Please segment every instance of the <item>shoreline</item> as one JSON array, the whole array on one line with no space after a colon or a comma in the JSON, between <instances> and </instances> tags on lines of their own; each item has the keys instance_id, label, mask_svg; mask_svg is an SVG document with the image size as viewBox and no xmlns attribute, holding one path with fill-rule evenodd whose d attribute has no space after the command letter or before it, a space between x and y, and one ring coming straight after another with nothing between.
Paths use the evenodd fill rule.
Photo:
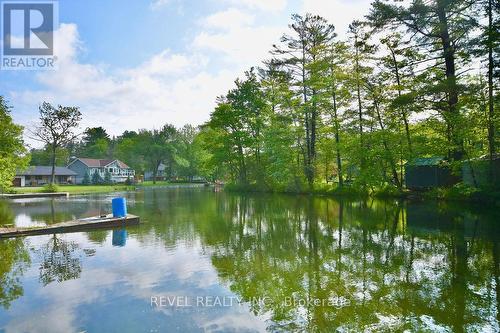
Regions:
<instances>
[{"instance_id":1,"label":"shoreline","mask_svg":"<svg viewBox=\"0 0 500 333\"><path fill-rule=\"evenodd\" d=\"M365 199L369 198L389 200L427 201L450 202L461 202L469 204L491 204L500 207L500 192L490 192L473 189L467 187L437 188L425 191L412 191L408 190L400 191L393 188L389 188L376 190L363 190L351 187L347 187L342 190L332 186L323 186L310 190L302 190L280 189L264 188L253 185L247 185L227 184L223 186L224 190L230 193L256 193L296 195L309 195L330 197L340 199ZM74 195L86 195L106 193L136 191L140 189L149 188L174 187L181 185L195 185L204 186L200 183L180 182L158 182L155 184L149 182L135 185L64 185L58 186L58 192L63 192L69 196ZM25 195L43 195L52 196L54 193L43 192L44 187L27 187L25 188L14 188L14 192L0 195L0 199L5 199L19 197Z\"/></svg>"},{"instance_id":2,"label":"shoreline","mask_svg":"<svg viewBox=\"0 0 500 333\"><path fill-rule=\"evenodd\" d=\"M179 182L158 182L155 184L147 182L142 184L130 185L114 184L116 185L57 185L58 193L62 192L71 195L86 195L104 193L108 193L129 191L133 191L144 188L165 187L173 187L181 185L204 185L199 183ZM43 195L50 196L54 195L54 192L44 192L44 187L25 187L21 188L17 187L18 188L13 188L11 192L1 193L0 198L6 198L27 195Z\"/></svg>"},{"instance_id":3,"label":"shoreline","mask_svg":"<svg viewBox=\"0 0 500 333\"><path fill-rule=\"evenodd\" d=\"M441 188L437 188L425 191L412 191L408 190L400 191L394 189L368 190L363 190L352 188L344 188L343 190L333 187L323 187L310 190L287 190L259 188L255 185L245 186L229 184L224 187L226 191L236 193L260 193L279 194L302 195L312 195L323 196L341 199L368 199L366 198L417 201L459 202L476 205L479 204L486 204L500 207L500 192L489 192L482 190L463 187Z\"/></svg>"}]
</instances>

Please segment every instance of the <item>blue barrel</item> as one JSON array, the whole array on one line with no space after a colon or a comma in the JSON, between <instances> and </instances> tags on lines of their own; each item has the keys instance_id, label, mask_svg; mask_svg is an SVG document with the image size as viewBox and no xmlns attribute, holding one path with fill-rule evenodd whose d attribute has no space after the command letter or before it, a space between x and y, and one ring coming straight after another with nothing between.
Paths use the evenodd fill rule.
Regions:
<instances>
[{"instance_id":1,"label":"blue barrel","mask_svg":"<svg viewBox=\"0 0 500 333\"><path fill-rule=\"evenodd\" d=\"M115 198L113 199L112 200L112 209L113 217L117 218L126 217L127 215L126 199L124 198Z\"/></svg>"}]
</instances>

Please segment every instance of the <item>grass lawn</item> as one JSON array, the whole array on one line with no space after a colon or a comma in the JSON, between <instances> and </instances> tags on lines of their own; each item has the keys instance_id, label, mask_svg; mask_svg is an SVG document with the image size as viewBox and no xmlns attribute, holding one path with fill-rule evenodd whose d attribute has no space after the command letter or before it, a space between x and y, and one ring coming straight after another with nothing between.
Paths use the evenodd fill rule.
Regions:
<instances>
[{"instance_id":1,"label":"grass lawn","mask_svg":"<svg viewBox=\"0 0 500 333\"><path fill-rule=\"evenodd\" d=\"M180 183L173 184L167 181L158 181L154 185L152 181L147 181L140 184L132 185L123 185L119 184L115 185L58 185L58 192L67 192L71 194L103 193L109 192L126 191L131 191L141 187L165 186L170 185L175 185ZM12 190L19 194L30 193L40 193L43 191L43 187L13 187Z\"/></svg>"},{"instance_id":2,"label":"grass lawn","mask_svg":"<svg viewBox=\"0 0 500 333\"><path fill-rule=\"evenodd\" d=\"M58 185L58 192L67 192L71 194L101 193L109 192L122 191L133 190L138 186L113 185L90 185L86 186L76 185ZM12 189L17 193L39 193L43 191L43 187L16 187Z\"/></svg>"}]
</instances>

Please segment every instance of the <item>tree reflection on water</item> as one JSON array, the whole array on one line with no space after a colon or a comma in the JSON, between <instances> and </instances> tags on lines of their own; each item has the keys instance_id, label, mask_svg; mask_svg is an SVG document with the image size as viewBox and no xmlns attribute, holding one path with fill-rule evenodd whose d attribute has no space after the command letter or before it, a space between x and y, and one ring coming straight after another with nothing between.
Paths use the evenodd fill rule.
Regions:
<instances>
[{"instance_id":1,"label":"tree reflection on water","mask_svg":"<svg viewBox=\"0 0 500 333\"><path fill-rule=\"evenodd\" d=\"M23 239L10 239L8 240L0 240L0 305L6 309L10 307L12 301L23 295L23 287L20 280L24 272L30 266L30 256L28 251L25 246ZM0 225L8 225L14 223L14 215L8 205L5 201L0 200Z\"/></svg>"},{"instance_id":2,"label":"tree reflection on water","mask_svg":"<svg viewBox=\"0 0 500 333\"><path fill-rule=\"evenodd\" d=\"M54 234L47 243L44 244L39 251L41 262L39 270L39 281L45 286L54 281L61 282L68 280L79 278L82 271L81 264L81 253L77 250L81 249L77 243L59 238Z\"/></svg>"},{"instance_id":3,"label":"tree reflection on water","mask_svg":"<svg viewBox=\"0 0 500 333\"><path fill-rule=\"evenodd\" d=\"M22 239L12 239L10 240L0 240L0 305L7 309L9 308L12 301L23 295L23 287L20 280L24 272L30 264L30 258L28 250L25 247Z\"/></svg>"},{"instance_id":4,"label":"tree reflection on water","mask_svg":"<svg viewBox=\"0 0 500 333\"><path fill-rule=\"evenodd\" d=\"M498 226L485 218L432 204L408 204L371 201L365 202L337 202L333 200L309 198L288 207L276 207L276 202L235 196L224 209L230 216L226 226L214 241L213 229L204 235L213 248L212 261L223 281L229 285L232 291L249 301L256 298L269 298L273 301L262 304L251 304L254 314L271 314L270 331L322 331L337 328L355 331L384 329L397 330L421 330L434 324L451 328L457 332L493 327L498 313ZM348 306L341 307L329 306L327 301L340 296L349 299ZM319 301L289 304L282 301L291 296L299 300ZM433 215L418 216L422 208L432 211Z\"/></svg>"}]
</instances>

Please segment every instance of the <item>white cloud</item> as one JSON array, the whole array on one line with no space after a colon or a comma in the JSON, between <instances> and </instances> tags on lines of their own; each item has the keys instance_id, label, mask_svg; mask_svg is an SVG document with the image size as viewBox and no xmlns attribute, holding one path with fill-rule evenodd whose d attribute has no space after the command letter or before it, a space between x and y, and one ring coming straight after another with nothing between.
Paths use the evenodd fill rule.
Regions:
<instances>
[{"instance_id":1,"label":"white cloud","mask_svg":"<svg viewBox=\"0 0 500 333\"><path fill-rule=\"evenodd\" d=\"M150 59L138 67L125 72L131 75L136 76L146 75L151 76L158 76L177 75L185 73L187 71L193 71L204 67L208 64L208 59L200 54L193 54L189 55L181 54L174 54L169 50L165 50L160 53L155 55Z\"/></svg>"},{"instance_id":2,"label":"white cloud","mask_svg":"<svg viewBox=\"0 0 500 333\"><path fill-rule=\"evenodd\" d=\"M252 66L260 65L261 61L269 58L269 52L272 47L286 30L286 26L279 24L262 24L255 22L256 18L254 14L250 14L251 9L239 9L232 8L214 13L206 18L201 22L204 29L198 32L195 36L192 42L193 49L199 52L206 51L213 51L217 56L222 55L225 62L236 66L237 71L241 72Z\"/></svg>"},{"instance_id":3,"label":"white cloud","mask_svg":"<svg viewBox=\"0 0 500 333\"><path fill-rule=\"evenodd\" d=\"M229 9L215 13L209 16L202 21L202 26L209 28L214 28L229 29L237 27L246 26L251 25L254 21L255 17L252 15L235 8L229 8Z\"/></svg>"},{"instance_id":4,"label":"white cloud","mask_svg":"<svg viewBox=\"0 0 500 333\"><path fill-rule=\"evenodd\" d=\"M287 4L287 0L225 0L233 4L245 6L252 9L256 9L266 11L280 11L286 8Z\"/></svg>"},{"instance_id":5,"label":"white cloud","mask_svg":"<svg viewBox=\"0 0 500 333\"><path fill-rule=\"evenodd\" d=\"M215 104L215 98L229 89L236 74L228 70L221 70L215 73L208 73L208 59L199 53L180 54L165 50L153 56L147 61L135 68L118 70L110 73L107 67L80 63L77 55L82 49L76 24L62 24L56 33L61 47L56 49L59 70L37 73L37 80L43 89L14 92L10 94L16 110L23 110L21 122L26 125L35 118L38 104L43 100L58 104L80 106L83 115L82 128L102 125L113 135L121 134L125 129L134 130L142 128L157 128L166 123L172 123L178 127L188 123L197 125L206 121Z\"/></svg>"},{"instance_id":6,"label":"white cloud","mask_svg":"<svg viewBox=\"0 0 500 333\"><path fill-rule=\"evenodd\" d=\"M82 272L78 279L69 280L59 283L52 283L42 288L36 289L33 298L36 302L26 302L15 308L13 314L3 327L6 332L74 332L81 331L81 307L92 307L103 303L114 304L118 311L122 310L120 301L125 298L141 304L150 304L152 296L174 295L185 297L192 296L193 290L199 295L213 295L214 286L219 286L218 275L210 260L210 248L203 248L199 239L192 239L189 244L177 243L174 248L166 248L163 243L152 235L146 236L147 248L133 237L129 237L125 248L112 247L109 233L105 244L95 248L100 258L98 263L87 260L82 261ZM261 321L246 307L236 305L232 307L224 307L215 313L209 310L209 316L201 312L186 312L185 316L202 328L213 329L219 327L226 331L246 330L251 327L260 327L259 331L265 331L265 321ZM73 241L79 244L85 241L84 235L79 233L60 236L67 241ZM48 237L42 236L32 239L36 242L31 245L37 248L49 241ZM222 295L236 296L222 284L218 289ZM165 306L150 309L168 314L173 309ZM38 271L36 267L31 267L32 279L38 279ZM43 302L44 307L36 306L37 302ZM140 258L130 253L141 253ZM30 320L25 320L29 316Z\"/></svg>"},{"instance_id":7,"label":"white cloud","mask_svg":"<svg viewBox=\"0 0 500 333\"><path fill-rule=\"evenodd\" d=\"M211 33L205 31L198 34L194 39L193 46L198 49L208 49L224 55L225 61L240 64L242 68L259 65L261 61L269 57L269 53L273 44L278 41L283 32L282 27L237 27L228 31Z\"/></svg>"}]
</instances>

